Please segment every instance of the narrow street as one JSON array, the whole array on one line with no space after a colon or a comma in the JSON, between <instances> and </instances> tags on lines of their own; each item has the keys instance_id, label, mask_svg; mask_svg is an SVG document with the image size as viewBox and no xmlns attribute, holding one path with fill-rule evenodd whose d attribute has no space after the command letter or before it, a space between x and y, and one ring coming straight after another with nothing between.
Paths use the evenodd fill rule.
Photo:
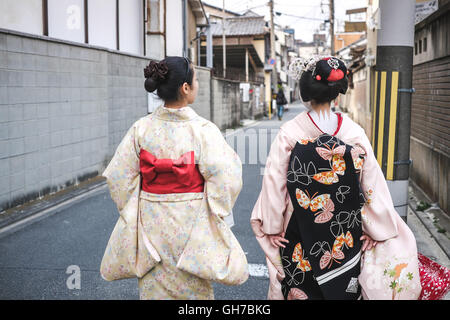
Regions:
<instances>
[{"instance_id":1,"label":"narrow street","mask_svg":"<svg viewBox=\"0 0 450 320\"><path fill-rule=\"evenodd\" d=\"M129 279L112 282L105 281L100 277L99 268L105 247L118 216L117 208L111 199L106 184L89 192L80 200L74 199L42 216L26 223L15 231L0 234L0 299L43 299L134 300L139 299L137 279ZM232 229L246 254L251 275L247 282L240 286L231 287L214 283L215 298L219 300L266 300L268 285L268 276L264 255L252 232L249 221L252 210L260 191L266 158L269 151L271 142L276 135L281 124L293 118L305 108L300 104L291 104L282 121L273 116L271 120L262 120L236 130L227 131L225 135L228 142L238 153L243 163L243 187L233 210L234 222ZM408 210L408 224L415 235L419 252L424 254L445 266L450 267L450 261L431 235L413 212ZM80 276L78 282L73 279L77 272ZM450 299L448 294L445 300Z\"/></svg>"},{"instance_id":2,"label":"narrow street","mask_svg":"<svg viewBox=\"0 0 450 320\"><path fill-rule=\"evenodd\" d=\"M15 232L0 237L0 299L139 299L137 283L136 278L111 282L104 281L100 276L99 268L105 247L118 216L117 208L111 199L106 185L95 190L86 197L52 213L38 221L29 224ZM229 144L233 143L243 163L243 178L244 184L233 211L235 224L232 229L247 254L251 275L248 281L241 286L235 287L214 284L216 299L228 299L265 300L267 295L268 281L264 255L254 236L249 223L251 211L261 188L262 174L266 156L269 150L271 142L281 124L297 115L304 108L299 105L292 105L283 118L283 122L279 121L276 116L272 116L272 120L262 120L254 125L226 133ZM70 277L78 267L80 272L79 290Z\"/></svg>"},{"instance_id":3,"label":"narrow street","mask_svg":"<svg viewBox=\"0 0 450 320\"><path fill-rule=\"evenodd\" d=\"M423 300L441 299L427 288L443 289L448 294L442 299L450 301L450 216L449 185L450 125L450 0L309 0L200 0L54 1L40 0L26 1L0 0L0 125L0 300L139 300L138 278L108 282L100 276L100 267L106 246L120 214L102 175L124 137L137 119L153 113L151 122L136 123L137 133L147 129L141 149L178 151L197 144L203 132L191 111L163 109L190 106L197 114L217 126L242 161L243 187L232 211L233 231L247 256L250 278L240 286L213 284L215 300L266 300L270 281L265 256L251 228L250 217L261 189L269 148L283 124L299 115L310 101L311 115L299 120L300 132L314 122L326 132L337 116L322 119L321 112L339 111L360 127L340 131L345 144L356 144L359 138L372 161L358 159L359 148L351 148L352 170L362 170L364 192L360 192L338 176L350 176L337 143L324 150L319 139L311 161L291 170L300 184L305 177L323 185L306 191L296 190L299 204L317 215L317 223L330 222L331 239L312 242L307 254L297 242L291 260L298 261L294 274L305 274L306 256L323 254L314 273L320 283L339 280L357 263L355 256L339 251L351 239L340 230L346 221L349 229L359 211L346 209L346 204L356 204L346 193L377 198L368 209L375 214L376 223L363 230L380 241L395 233L383 216L392 213L376 203L388 201L414 234L416 246L409 232L401 232L371 258L367 253L363 271L384 286L367 297L400 298L400 291ZM174 168L174 175L151 174L148 185L165 187L163 193L201 191L201 176L181 178ZM218 155L217 132L213 127L206 145L200 153ZM156 231L172 229L173 224L165 207ZM149 159L150 171L168 172L168 162ZM281 122L275 112L269 120L266 113L270 105L287 106ZM118 164L109 177L119 179L130 174L130 167ZM355 273L339 298L355 290ZM315 165L321 158L330 161L330 170ZM295 299L309 293L298 289L288 293ZM397 286L402 278L415 282L415 286ZM173 295L185 294L177 279ZM404 259L415 257L419 253L419 266ZM273 192L265 196L270 200L269 209L275 201ZM341 266L331 270L331 263L337 259ZM424 290L418 295L419 276ZM176 122L195 120L192 126ZM345 209L333 208L338 201ZM173 209L178 220L181 209ZM328 217L337 210L335 221ZM337 190L321 192L322 187ZM282 201L272 208L284 207ZM196 184L188 187L187 180Z\"/></svg>"}]
</instances>

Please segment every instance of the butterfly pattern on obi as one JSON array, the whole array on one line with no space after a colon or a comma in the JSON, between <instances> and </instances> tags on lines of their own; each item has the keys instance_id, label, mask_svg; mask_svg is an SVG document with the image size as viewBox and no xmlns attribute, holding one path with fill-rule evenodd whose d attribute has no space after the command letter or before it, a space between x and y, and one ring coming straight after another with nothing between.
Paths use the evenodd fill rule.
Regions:
<instances>
[{"instance_id":1,"label":"butterfly pattern on obi","mask_svg":"<svg viewBox=\"0 0 450 320\"><path fill-rule=\"evenodd\" d=\"M324 194L316 196L316 192L311 198L307 190L303 191L297 188L296 191L296 197L299 205L306 210L309 208L313 212L317 212L315 211L322 210L314 214L316 217L314 221L316 223L323 223L327 222L332 219L333 215L334 208L334 204L331 199L330 194Z\"/></svg>"},{"instance_id":2,"label":"butterfly pattern on obi","mask_svg":"<svg viewBox=\"0 0 450 320\"><path fill-rule=\"evenodd\" d=\"M309 162L307 165L305 164L302 165L298 157L294 157L290 165L290 169L287 173L287 180L292 183L296 183L297 182L305 186L309 185L312 181L312 177L318 172L313 162Z\"/></svg>"},{"instance_id":3,"label":"butterfly pattern on obi","mask_svg":"<svg viewBox=\"0 0 450 320\"><path fill-rule=\"evenodd\" d=\"M304 272L311 271L311 266L309 262L305 256L304 257L304 252L302 248L301 243L297 243L294 249L292 256L292 260L293 262L297 262L297 268Z\"/></svg>"},{"instance_id":4,"label":"butterfly pattern on obi","mask_svg":"<svg viewBox=\"0 0 450 320\"><path fill-rule=\"evenodd\" d=\"M305 280L306 272L311 271L312 269L309 261L305 255L302 247L300 242L295 245L292 252L288 249L287 255L285 255L285 248L280 248L282 261L283 261L283 268L286 276L282 285L282 289L286 294L286 290L289 290L286 295L287 300L304 300L309 299L308 295L304 291L299 288L293 286L298 286L302 284ZM292 267L296 263L297 263L293 269Z\"/></svg>"},{"instance_id":5,"label":"butterfly pattern on obi","mask_svg":"<svg viewBox=\"0 0 450 320\"><path fill-rule=\"evenodd\" d=\"M323 184L330 185L339 182L339 178L338 175L345 175L346 166L345 161L343 157L346 149L346 145L341 145L336 147L336 142L331 148L326 144L323 145L326 147L316 147L315 149L322 159L330 161L331 166L331 170L318 173L313 176L313 179Z\"/></svg>"},{"instance_id":6,"label":"butterfly pattern on obi","mask_svg":"<svg viewBox=\"0 0 450 320\"><path fill-rule=\"evenodd\" d=\"M307 300L308 298L308 297L304 291L298 288L291 288L288 294L287 299L288 300Z\"/></svg>"},{"instance_id":7,"label":"butterfly pattern on obi","mask_svg":"<svg viewBox=\"0 0 450 320\"><path fill-rule=\"evenodd\" d=\"M346 196L350 193L350 188L349 186L341 185L343 186L339 186L337 191L336 194L336 198L338 202L342 204L345 200Z\"/></svg>"},{"instance_id":8,"label":"butterfly pattern on obi","mask_svg":"<svg viewBox=\"0 0 450 320\"><path fill-rule=\"evenodd\" d=\"M284 271L286 276L284 280L286 284L281 284L284 291L286 287L299 286L304 282L305 278L305 273L311 270L311 267L308 260L307 261L301 246L298 242L297 253L295 254L290 252L290 249L284 248L280 248L281 257ZM292 262L297 262L296 266L292 268L293 265ZM286 251L288 251L286 256Z\"/></svg>"},{"instance_id":9,"label":"butterfly pattern on obi","mask_svg":"<svg viewBox=\"0 0 450 320\"><path fill-rule=\"evenodd\" d=\"M299 143L303 145L306 145L311 142L314 142L314 139L302 139L298 140Z\"/></svg>"},{"instance_id":10,"label":"butterfly pattern on obi","mask_svg":"<svg viewBox=\"0 0 450 320\"><path fill-rule=\"evenodd\" d=\"M336 238L343 232L344 228L351 229L361 226L361 209L356 210L352 210L351 212L341 211L336 215L336 219L331 222L330 227L330 231L332 235Z\"/></svg>"},{"instance_id":11,"label":"butterfly pattern on obi","mask_svg":"<svg viewBox=\"0 0 450 320\"><path fill-rule=\"evenodd\" d=\"M329 245L327 241L321 242L317 242L312 246L310 254L317 256L321 253L324 253L320 259L320 269L324 269L328 267L328 270L332 265L334 261L339 264L342 263L338 260L344 260L345 256L342 250L344 245L348 248L353 248L353 238L351 233L348 231L344 236L344 232L334 240L333 246L331 250Z\"/></svg>"}]
</instances>

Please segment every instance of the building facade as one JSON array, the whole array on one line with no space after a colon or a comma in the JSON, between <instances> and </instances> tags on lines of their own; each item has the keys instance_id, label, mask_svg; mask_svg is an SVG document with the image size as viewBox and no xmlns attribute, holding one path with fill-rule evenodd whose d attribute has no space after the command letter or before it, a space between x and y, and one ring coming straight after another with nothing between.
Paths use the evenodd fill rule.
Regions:
<instances>
[{"instance_id":1,"label":"building facade","mask_svg":"<svg viewBox=\"0 0 450 320\"><path fill-rule=\"evenodd\" d=\"M411 112L411 138L410 142L412 163L411 172L411 178L429 197L432 201L437 202L442 209L448 213L450 212L450 197L449 192L450 170L450 46L450 1L439 1L439 9L415 25L415 41L413 63L413 86L416 92L412 95Z\"/></svg>"}]
</instances>

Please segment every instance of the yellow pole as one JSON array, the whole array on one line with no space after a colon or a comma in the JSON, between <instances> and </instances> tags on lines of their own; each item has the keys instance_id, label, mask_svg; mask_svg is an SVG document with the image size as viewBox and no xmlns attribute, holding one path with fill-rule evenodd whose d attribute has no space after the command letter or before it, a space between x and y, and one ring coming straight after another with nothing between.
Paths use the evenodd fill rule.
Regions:
<instances>
[{"instance_id":1,"label":"yellow pole","mask_svg":"<svg viewBox=\"0 0 450 320\"><path fill-rule=\"evenodd\" d=\"M271 95L271 99L269 109L269 121L271 118L271 112L273 104L273 100Z\"/></svg>"},{"instance_id":2,"label":"yellow pole","mask_svg":"<svg viewBox=\"0 0 450 320\"><path fill-rule=\"evenodd\" d=\"M387 168L386 180L393 180L393 176L394 176L393 172L395 147L396 134L397 112L397 97L399 77L399 72L395 70L392 74L391 96L390 107L390 115L388 145Z\"/></svg>"}]
</instances>

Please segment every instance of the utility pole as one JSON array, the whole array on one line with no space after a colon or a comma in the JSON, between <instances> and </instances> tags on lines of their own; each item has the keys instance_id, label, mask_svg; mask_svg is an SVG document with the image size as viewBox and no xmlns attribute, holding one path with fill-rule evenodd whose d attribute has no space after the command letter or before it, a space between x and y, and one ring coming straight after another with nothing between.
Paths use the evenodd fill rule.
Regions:
<instances>
[{"instance_id":1,"label":"utility pole","mask_svg":"<svg viewBox=\"0 0 450 320\"><path fill-rule=\"evenodd\" d=\"M335 54L335 43L334 38L335 40L334 31L334 0L329 0L329 13L330 27L329 31L330 33L331 49L330 47L331 56L334 56Z\"/></svg>"},{"instance_id":2,"label":"utility pole","mask_svg":"<svg viewBox=\"0 0 450 320\"><path fill-rule=\"evenodd\" d=\"M415 0L380 0L379 4L380 14L380 28L377 34L377 47L375 77L375 93L373 111L373 119L372 144L377 160L385 175L395 208L401 217L406 221L408 204L408 187L409 171L411 163L410 158L410 135L411 97L414 90L412 86L412 78L415 14Z\"/></svg>"},{"instance_id":3,"label":"utility pole","mask_svg":"<svg viewBox=\"0 0 450 320\"><path fill-rule=\"evenodd\" d=\"M225 0L223 0L223 8L222 13L223 11L222 24L222 34L223 52L223 78L226 78L226 45L225 26Z\"/></svg>"},{"instance_id":4,"label":"utility pole","mask_svg":"<svg viewBox=\"0 0 450 320\"><path fill-rule=\"evenodd\" d=\"M269 0L270 12L270 38L271 56L270 58L275 60L275 62L272 66L272 75L271 79L272 85L271 95L270 99L269 118L271 118L271 113L273 110L273 96L276 91L277 85L278 80L277 71L275 44L275 36L274 15L274 4L273 0Z\"/></svg>"},{"instance_id":5,"label":"utility pole","mask_svg":"<svg viewBox=\"0 0 450 320\"><path fill-rule=\"evenodd\" d=\"M207 47L206 49L207 55L206 62L207 60L206 66L209 68L213 68L213 41L211 29L211 21L210 23L206 28Z\"/></svg>"},{"instance_id":6,"label":"utility pole","mask_svg":"<svg viewBox=\"0 0 450 320\"><path fill-rule=\"evenodd\" d=\"M188 52L188 34L187 15L187 0L183 0L182 3L182 13L183 33L183 38L182 36L183 42L183 56L185 57L189 57Z\"/></svg>"}]
</instances>

